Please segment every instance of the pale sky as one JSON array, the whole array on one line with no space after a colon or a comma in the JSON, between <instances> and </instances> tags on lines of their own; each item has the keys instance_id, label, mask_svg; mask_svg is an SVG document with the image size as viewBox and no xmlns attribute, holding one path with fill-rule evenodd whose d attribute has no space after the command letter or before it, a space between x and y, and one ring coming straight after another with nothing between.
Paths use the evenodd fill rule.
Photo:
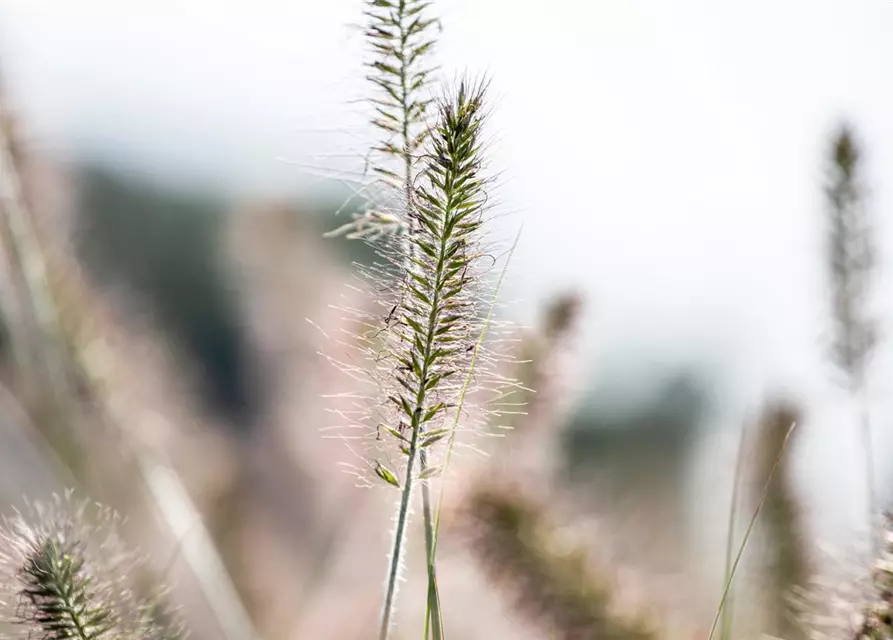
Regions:
<instances>
[{"instance_id":1,"label":"pale sky","mask_svg":"<svg viewBox=\"0 0 893 640\"><path fill-rule=\"evenodd\" d=\"M581 287L590 303L584 344L606 359L627 348L651 349L651 358L671 358L697 346L706 359L724 368L746 400L766 388L784 387L809 398L819 425L839 431L826 417L837 402L821 365L824 318L821 182L828 135L843 117L853 123L865 144L867 172L882 250L893 252L893 85L893 3L888 0L550 0L439 0L444 29L438 54L445 78L485 73L493 80L493 168L501 173L499 230L508 236L523 222L524 228L509 287L509 297L524 299L528 310L557 288ZM360 19L358 0L4 0L0 6L0 50L13 94L41 147L56 152L117 154L123 164L168 177L196 176L237 191L276 194L307 184L301 167L353 168L370 135L358 107L346 103L363 95L360 34L348 25ZM879 430L891 431L893 339L879 349L873 385ZM877 296L887 334L893 333L889 259ZM828 443L819 459L834 462L839 451Z\"/></svg>"}]
</instances>

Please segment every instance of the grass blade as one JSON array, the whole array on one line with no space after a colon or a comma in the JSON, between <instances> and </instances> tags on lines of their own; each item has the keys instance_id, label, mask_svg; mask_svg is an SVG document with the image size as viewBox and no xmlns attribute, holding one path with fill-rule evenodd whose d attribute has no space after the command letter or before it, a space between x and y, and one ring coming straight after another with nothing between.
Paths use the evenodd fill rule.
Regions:
<instances>
[{"instance_id":1,"label":"grass blade","mask_svg":"<svg viewBox=\"0 0 893 640\"><path fill-rule=\"evenodd\" d=\"M468 389L474 374L477 357L488 332L497 300L512 257L520 239L523 227L518 232L508 253L506 262L499 276L479 335L475 343L469 369L460 394L454 421L449 434L447 449L441 474L444 478L450 463L454 446L456 430L464 404ZM435 556L441 515L445 492L445 484L441 482L437 506L435 511L431 543L429 551L429 562L433 562ZM431 615L431 594L429 590L428 609L426 613L426 640L428 636L428 621Z\"/></svg>"},{"instance_id":2,"label":"grass blade","mask_svg":"<svg viewBox=\"0 0 893 640\"><path fill-rule=\"evenodd\" d=\"M721 599L709 633L708 640L713 640L718 625L727 601L730 594L734 578L746 547L760 513L769 493L770 484L778 468L788 442L797 425L793 422L782 443L764 487L760 501L751 518L740 546L726 578Z\"/></svg>"}]
</instances>

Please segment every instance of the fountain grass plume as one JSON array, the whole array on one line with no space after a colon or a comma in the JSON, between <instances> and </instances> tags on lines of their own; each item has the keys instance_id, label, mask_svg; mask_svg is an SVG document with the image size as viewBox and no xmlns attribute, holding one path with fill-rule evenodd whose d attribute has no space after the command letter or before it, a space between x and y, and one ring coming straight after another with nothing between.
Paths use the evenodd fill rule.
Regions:
<instances>
[{"instance_id":1,"label":"fountain grass plume","mask_svg":"<svg viewBox=\"0 0 893 640\"><path fill-rule=\"evenodd\" d=\"M484 291L485 272L489 265L481 240L488 197L481 137L485 114L486 83L461 82L455 91L444 96L438 106L437 124L432 128L417 181L413 185L413 206L408 212L414 231L406 235L402 243L384 244L379 248L385 262L360 272L371 285L378 310L368 314L350 309L357 320L354 357L334 362L350 375L372 384L370 394L350 396L349 406L338 411L347 421L347 433L341 434L362 462L352 468L367 485L375 481L398 488L400 495L387 579L380 638L389 637L413 495L420 482L422 489L441 472L441 459L455 427L453 409L457 409L466 390L470 370L485 371L480 355L474 365L480 331L485 319L478 303ZM426 509L426 539L433 545L433 513ZM476 375L474 388L487 376Z\"/></svg>"},{"instance_id":2,"label":"fountain grass plume","mask_svg":"<svg viewBox=\"0 0 893 640\"><path fill-rule=\"evenodd\" d=\"M179 639L186 637L172 612L164 622L149 613L155 609L155 599L139 598L129 581L143 565L142 558L126 550L117 533L119 519L112 511L97 505L73 500L70 493L48 503L35 505L5 522L0 535L0 620L18 630L18 637L48 640L128 640Z\"/></svg>"},{"instance_id":3,"label":"fountain grass plume","mask_svg":"<svg viewBox=\"0 0 893 640\"><path fill-rule=\"evenodd\" d=\"M649 640L658 636L653 621L645 613L623 614L617 610L617 595L611 581L591 571L582 546L561 544L557 533L549 524L541 506L521 492L505 487L481 485L475 489L465 506L470 544L493 580L507 587L514 595L514 605L517 610L556 639L598 638L608 640Z\"/></svg>"},{"instance_id":4,"label":"fountain grass plume","mask_svg":"<svg viewBox=\"0 0 893 640\"><path fill-rule=\"evenodd\" d=\"M409 213L418 230L407 237L413 249L398 288L402 291L394 312L394 325L386 331L384 359L391 361L389 379L396 383L386 397L393 408L391 423L384 422L385 433L403 455L402 473L389 471L380 460L373 468L381 479L401 489L401 496L390 562L380 637L388 637L414 481L425 481L437 475L441 467L432 463L417 474L416 463L421 454L430 459L437 455L435 445L449 435L448 410L454 406L475 345L476 327L480 321L474 301L479 259L483 256L478 246L486 201L486 179L482 176L481 137L485 86L462 83L455 94L440 102L438 123L433 131L422 179L414 194L416 205Z\"/></svg>"},{"instance_id":5,"label":"fountain grass plume","mask_svg":"<svg viewBox=\"0 0 893 640\"><path fill-rule=\"evenodd\" d=\"M326 234L330 236L345 235L350 238L377 239L411 231L414 227L409 211L412 207L413 185L419 171L418 165L430 133L429 115L434 101L429 92L431 77L436 68L430 61L440 23L438 19L430 16L431 2L424 0L367 0L365 4L365 33L369 51L367 80L374 89L368 100L372 108L371 123L378 133L378 139L372 148L371 168L383 198L372 197L364 210L353 215L353 220Z\"/></svg>"}]
</instances>

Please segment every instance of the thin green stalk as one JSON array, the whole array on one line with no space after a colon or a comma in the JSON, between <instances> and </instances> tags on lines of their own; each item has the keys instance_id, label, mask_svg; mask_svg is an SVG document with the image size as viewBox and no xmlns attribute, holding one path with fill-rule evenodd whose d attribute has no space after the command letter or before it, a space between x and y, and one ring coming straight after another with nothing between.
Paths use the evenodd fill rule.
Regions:
<instances>
[{"instance_id":1,"label":"thin green stalk","mask_svg":"<svg viewBox=\"0 0 893 640\"><path fill-rule=\"evenodd\" d=\"M441 476L445 477L450 464L454 447L455 435L468 391L473 377L479 353L488 332L498 297L513 254L519 242L523 227L518 230L494 289L485 319L475 343L469 368L460 393L454 420L451 426L449 438ZM433 556L436 552L437 541L445 492L445 483L441 483L437 506L434 519L434 524L431 548L428 554Z\"/></svg>"},{"instance_id":2,"label":"thin green stalk","mask_svg":"<svg viewBox=\"0 0 893 640\"><path fill-rule=\"evenodd\" d=\"M402 490L402 494L398 512L396 528L388 573L388 580L379 636L380 640L387 640L391 626L397 584L405 534L405 530L409 515L409 507L413 482L413 474L419 435L418 424L414 422L410 450L406 464L406 479Z\"/></svg>"},{"instance_id":3,"label":"thin green stalk","mask_svg":"<svg viewBox=\"0 0 893 640\"><path fill-rule=\"evenodd\" d=\"M480 333L475 343L469 369L460 394L455 419L451 427L446 455L441 474L445 476L451 460L454 445L455 433L464 404L466 395L474 372L478 354L488 331L494 308L512 255L520 238L521 230L519 229L502 270L489 305L486 317ZM443 633L440 612L440 605L435 576L433 590L430 581L433 572L433 568L445 490L445 486L442 482L432 526L428 526L429 519L426 517L426 550L428 558L429 574L429 587L426 613L425 640L429 638L429 621L436 620L435 627L441 625L440 633L442 638ZM425 504L426 516L429 512L430 505Z\"/></svg>"},{"instance_id":4,"label":"thin green stalk","mask_svg":"<svg viewBox=\"0 0 893 640\"><path fill-rule=\"evenodd\" d=\"M429 484L425 482L422 486L423 516L424 520L426 553L426 564L428 579L424 639L429 640L433 636L433 640L441 640L444 636L439 592L437 583L434 546L435 532ZM423 474L428 467L427 452L420 451L420 469Z\"/></svg>"},{"instance_id":5,"label":"thin green stalk","mask_svg":"<svg viewBox=\"0 0 893 640\"><path fill-rule=\"evenodd\" d=\"M729 597L737 570L762 508L768 496L771 482L778 468L787 444L796 427L796 423L793 423L785 436L766 482L758 505L751 518L724 585L722 596L707 640L713 640L718 625L723 611Z\"/></svg>"}]
</instances>

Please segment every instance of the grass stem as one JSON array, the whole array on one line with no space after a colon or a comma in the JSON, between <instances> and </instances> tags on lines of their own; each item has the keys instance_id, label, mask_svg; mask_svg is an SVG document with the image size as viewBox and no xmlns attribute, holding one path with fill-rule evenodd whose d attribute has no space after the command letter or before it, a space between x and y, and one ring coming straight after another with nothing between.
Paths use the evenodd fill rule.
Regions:
<instances>
[{"instance_id":1,"label":"grass stem","mask_svg":"<svg viewBox=\"0 0 893 640\"><path fill-rule=\"evenodd\" d=\"M726 578L721 599L709 633L708 640L713 640L717 627L730 594L736 573L745 550L763 506L768 496L771 482L779 466L787 444L796 427L796 423L793 423L785 436L766 482L759 502L751 518L730 570Z\"/></svg>"}]
</instances>

